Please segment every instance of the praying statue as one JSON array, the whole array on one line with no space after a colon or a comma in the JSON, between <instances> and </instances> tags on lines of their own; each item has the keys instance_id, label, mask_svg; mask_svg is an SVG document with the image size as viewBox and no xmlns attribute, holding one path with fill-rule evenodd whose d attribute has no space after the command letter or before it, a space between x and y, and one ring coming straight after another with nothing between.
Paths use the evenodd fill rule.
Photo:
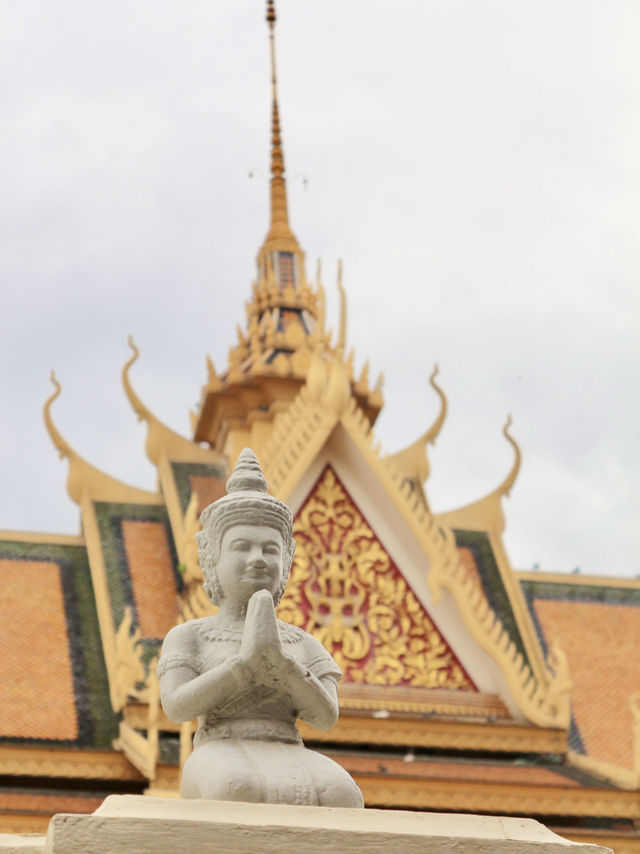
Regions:
<instances>
[{"instance_id":1,"label":"praying statue","mask_svg":"<svg viewBox=\"0 0 640 854\"><path fill-rule=\"evenodd\" d=\"M172 721L183 722L199 718L193 751L183 765L182 797L237 801L351 807L364 807L361 792L349 774L330 758L304 747L296 726L297 717L320 730L329 730L338 719L337 685L342 673L324 646L303 630L278 620L275 611L286 584L295 549L291 512L284 503L267 494L267 484L253 451L244 448L227 483L227 494L206 508L201 515L202 531L196 534L205 592L218 609L217 615L190 620L173 628L166 637L158 667L163 709Z\"/></svg>"}]
</instances>

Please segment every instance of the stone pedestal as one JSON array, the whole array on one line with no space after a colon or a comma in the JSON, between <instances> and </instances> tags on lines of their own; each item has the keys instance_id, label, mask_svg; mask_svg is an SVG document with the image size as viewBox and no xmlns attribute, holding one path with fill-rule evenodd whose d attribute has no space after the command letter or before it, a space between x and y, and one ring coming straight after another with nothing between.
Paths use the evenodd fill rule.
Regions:
<instances>
[{"instance_id":1,"label":"stone pedestal","mask_svg":"<svg viewBox=\"0 0 640 854\"><path fill-rule=\"evenodd\" d=\"M573 843L558 836L533 819L398 811L349 809L155 798L139 796L110 796L93 815L55 815L51 822L46 840L31 839L31 850L49 854L174 854L181 851L198 854L325 854L329 852L403 854L522 854L605 854L610 850L594 845ZM4 845L0 836L0 854L15 850L25 854L28 849Z\"/></svg>"},{"instance_id":2,"label":"stone pedestal","mask_svg":"<svg viewBox=\"0 0 640 854\"><path fill-rule=\"evenodd\" d=\"M43 854L46 840L46 837L38 834L0 834L0 854Z\"/></svg>"}]
</instances>

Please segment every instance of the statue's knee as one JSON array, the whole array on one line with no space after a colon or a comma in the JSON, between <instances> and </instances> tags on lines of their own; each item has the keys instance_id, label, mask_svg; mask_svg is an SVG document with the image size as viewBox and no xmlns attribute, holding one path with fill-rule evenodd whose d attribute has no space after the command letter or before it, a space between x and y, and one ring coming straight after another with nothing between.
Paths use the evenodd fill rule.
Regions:
<instances>
[{"instance_id":1,"label":"statue's knee","mask_svg":"<svg viewBox=\"0 0 640 854\"><path fill-rule=\"evenodd\" d=\"M225 788L227 800L250 802L262 802L264 798L263 792L254 775L247 772L236 773L232 780L228 780ZM224 799L221 795L218 799Z\"/></svg>"},{"instance_id":2,"label":"statue's knee","mask_svg":"<svg viewBox=\"0 0 640 854\"><path fill-rule=\"evenodd\" d=\"M320 805L330 807L353 808L363 808L364 804L362 794L359 788L351 778L334 780L331 785L326 787L320 797Z\"/></svg>"},{"instance_id":3,"label":"statue's knee","mask_svg":"<svg viewBox=\"0 0 640 854\"><path fill-rule=\"evenodd\" d=\"M211 743L195 749L184 765L182 781L182 798L195 799L259 802L264 799L261 786L252 766L231 746L224 743L219 744Z\"/></svg>"},{"instance_id":4,"label":"statue's knee","mask_svg":"<svg viewBox=\"0 0 640 854\"><path fill-rule=\"evenodd\" d=\"M263 801L262 792L256 781L255 777L246 772L236 770L232 777L203 781L201 792L198 797L209 800L217 800L255 802Z\"/></svg>"}]
</instances>

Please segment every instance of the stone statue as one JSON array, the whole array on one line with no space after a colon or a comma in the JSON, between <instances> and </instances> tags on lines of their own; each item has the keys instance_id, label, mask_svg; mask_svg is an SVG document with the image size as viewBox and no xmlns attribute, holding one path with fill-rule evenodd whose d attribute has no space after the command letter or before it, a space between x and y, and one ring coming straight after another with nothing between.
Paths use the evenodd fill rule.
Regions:
<instances>
[{"instance_id":1,"label":"stone statue","mask_svg":"<svg viewBox=\"0 0 640 854\"><path fill-rule=\"evenodd\" d=\"M200 516L203 529L197 536L200 562L205 578L204 590L219 610L215 616L188 621L171 629L164 642L158 668L163 709L172 721L183 722L199 717L194 749L183 767L182 797L188 798L348 807L363 807L362 793L347 772L327 757L304 747L296 727L297 717L324 731L334 726L338 716L337 683L342 674L329 653L309 633L276 619L275 608L282 596L295 550L290 509L267 493L267 484L253 451L244 449L227 484L227 495L207 507Z\"/></svg>"}]
</instances>

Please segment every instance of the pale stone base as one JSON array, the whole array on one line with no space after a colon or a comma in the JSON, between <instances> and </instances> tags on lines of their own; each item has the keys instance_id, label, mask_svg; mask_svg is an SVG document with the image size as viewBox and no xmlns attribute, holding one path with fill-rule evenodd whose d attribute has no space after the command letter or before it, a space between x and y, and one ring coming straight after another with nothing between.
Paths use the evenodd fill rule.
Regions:
<instances>
[{"instance_id":1,"label":"pale stone base","mask_svg":"<svg viewBox=\"0 0 640 854\"><path fill-rule=\"evenodd\" d=\"M110 796L93 815L55 815L51 822L45 844L31 849L49 854L174 854L183 851L193 854L277 854L323 854L327 852L403 854L545 854L570 854L570 848L581 854L605 854L610 850L590 844L582 845L565 840L532 819L380 810L367 810L209 801L167 799L138 796ZM0 836L0 853L5 854L14 849L4 845ZM14 848L20 854L25 854L30 849Z\"/></svg>"},{"instance_id":2,"label":"pale stone base","mask_svg":"<svg viewBox=\"0 0 640 854\"><path fill-rule=\"evenodd\" d=\"M0 834L0 854L44 854L46 837L38 834Z\"/></svg>"}]
</instances>

